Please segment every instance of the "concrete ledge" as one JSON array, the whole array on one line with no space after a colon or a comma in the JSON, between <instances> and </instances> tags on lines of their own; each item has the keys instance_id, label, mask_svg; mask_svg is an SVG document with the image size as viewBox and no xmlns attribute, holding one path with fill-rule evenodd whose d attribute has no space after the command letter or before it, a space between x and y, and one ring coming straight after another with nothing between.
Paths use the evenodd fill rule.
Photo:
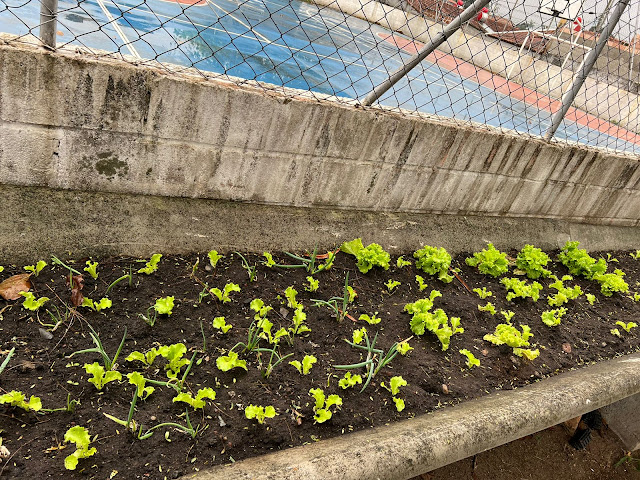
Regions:
<instances>
[{"instance_id":1,"label":"concrete ledge","mask_svg":"<svg viewBox=\"0 0 640 480\"><path fill-rule=\"evenodd\" d=\"M602 414L611 430L616 433L622 442L629 451L640 449L640 423L638 420L638 412L640 412L640 394L636 394L609 405L602 410Z\"/></svg>"},{"instance_id":2,"label":"concrete ledge","mask_svg":"<svg viewBox=\"0 0 640 480\"><path fill-rule=\"evenodd\" d=\"M516 218L408 213L371 212L330 208L298 208L214 200L97 192L59 190L42 187L13 186L0 184L0 264L21 262L27 264L52 254L81 256L126 255L145 257L155 252L174 253L204 252L214 248L225 251L241 249L254 252L310 249L316 244L322 248L330 248L360 236L367 242L377 242L393 253L413 251L425 244L443 246L453 253L480 250L490 240L502 249L519 249L528 242L546 250L558 249L569 239L580 240L585 248L596 250L637 249L640 228L596 225L568 221L560 219Z\"/></svg>"},{"instance_id":3,"label":"concrete ledge","mask_svg":"<svg viewBox=\"0 0 640 480\"><path fill-rule=\"evenodd\" d=\"M308 445L211 469L193 477L199 480L263 480L326 479L359 480L365 478L381 480L398 480L407 479L544 429L640 392L640 354L636 353L548 379L517 390L496 393L486 397L409 420Z\"/></svg>"}]
</instances>

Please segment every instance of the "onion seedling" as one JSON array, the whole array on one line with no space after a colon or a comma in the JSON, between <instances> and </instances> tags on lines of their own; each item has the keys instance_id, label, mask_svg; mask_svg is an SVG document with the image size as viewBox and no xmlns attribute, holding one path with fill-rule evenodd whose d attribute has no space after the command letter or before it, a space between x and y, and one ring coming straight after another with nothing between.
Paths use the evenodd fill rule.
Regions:
<instances>
[{"instance_id":1,"label":"onion seedling","mask_svg":"<svg viewBox=\"0 0 640 480\"><path fill-rule=\"evenodd\" d=\"M98 353L102 356L105 368L108 371L113 370L118 357L121 352L125 342L127 333L127 329L125 326L124 334L117 350L113 358L110 358L104 349L103 345L97 333L90 324L87 324L90 330L90 335L95 345L95 347L74 352L68 356L70 358L76 354L91 353Z\"/></svg>"}]
</instances>

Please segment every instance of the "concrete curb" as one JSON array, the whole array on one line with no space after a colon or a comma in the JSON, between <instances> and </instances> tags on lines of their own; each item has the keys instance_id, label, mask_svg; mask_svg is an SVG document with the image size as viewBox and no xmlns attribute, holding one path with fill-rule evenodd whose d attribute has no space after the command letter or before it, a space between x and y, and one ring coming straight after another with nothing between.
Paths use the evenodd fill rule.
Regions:
<instances>
[{"instance_id":1,"label":"concrete curb","mask_svg":"<svg viewBox=\"0 0 640 480\"><path fill-rule=\"evenodd\" d=\"M317 443L210 469L195 476L196 480L246 480L341 479L346 480L368 478L382 480L394 480L407 479L539 431L566 420L610 404L640 392L640 353L634 353L545 380L520 389L500 392L450 408L387 426L334 438Z\"/></svg>"}]
</instances>

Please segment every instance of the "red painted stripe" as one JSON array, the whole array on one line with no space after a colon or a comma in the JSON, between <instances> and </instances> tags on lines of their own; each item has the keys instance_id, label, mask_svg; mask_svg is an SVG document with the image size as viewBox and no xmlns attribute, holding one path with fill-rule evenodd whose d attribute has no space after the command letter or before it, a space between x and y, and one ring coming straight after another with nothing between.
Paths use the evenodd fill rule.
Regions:
<instances>
[{"instance_id":1,"label":"red painted stripe","mask_svg":"<svg viewBox=\"0 0 640 480\"><path fill-rule=\"evenodd\" d=\"M477 67L470 63L437 50L426 57L428 61L455 73L464 78L508 96L534 106L541 110L553 113L561 108L561 102L539 93L522 85L510 81L500 76L495 75L488 71ZM624 128L618 126L580 110L570 107L565 118L578 124L640 146L640 136ZM409 40L395 35L378 32L380 38L411 54L415 54L424 45L419 42Z\"/></svg>"}]
</instances>

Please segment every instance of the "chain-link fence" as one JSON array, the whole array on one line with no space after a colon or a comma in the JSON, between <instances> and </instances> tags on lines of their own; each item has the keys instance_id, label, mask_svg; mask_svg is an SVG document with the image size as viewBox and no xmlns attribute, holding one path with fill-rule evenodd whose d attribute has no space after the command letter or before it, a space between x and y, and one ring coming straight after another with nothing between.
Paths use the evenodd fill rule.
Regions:
<instances>
[{"instance_id":1,"label":"chain-link fence","mask_svg":"<svg viewBox=\"0 0 640 480\"><path fill-rule=\"evenodd\" d=\"M640 71L639 0L386 0L382 3L370 0L43 0L0 0L0 31L9 42L40 42L51 48L80 47L90 55L118 55L126 61L164 67L172 71L190 71L206 77L223 77L236 82L251 82L267 89L278 89L289 96L296 93L290 89L303 90L318 98L364 105L377 104L404 114L434 114L465 122L475 122L560 141L574 142L635 154L640 153L639 87Z\"/></svg>"}]
</instances>

